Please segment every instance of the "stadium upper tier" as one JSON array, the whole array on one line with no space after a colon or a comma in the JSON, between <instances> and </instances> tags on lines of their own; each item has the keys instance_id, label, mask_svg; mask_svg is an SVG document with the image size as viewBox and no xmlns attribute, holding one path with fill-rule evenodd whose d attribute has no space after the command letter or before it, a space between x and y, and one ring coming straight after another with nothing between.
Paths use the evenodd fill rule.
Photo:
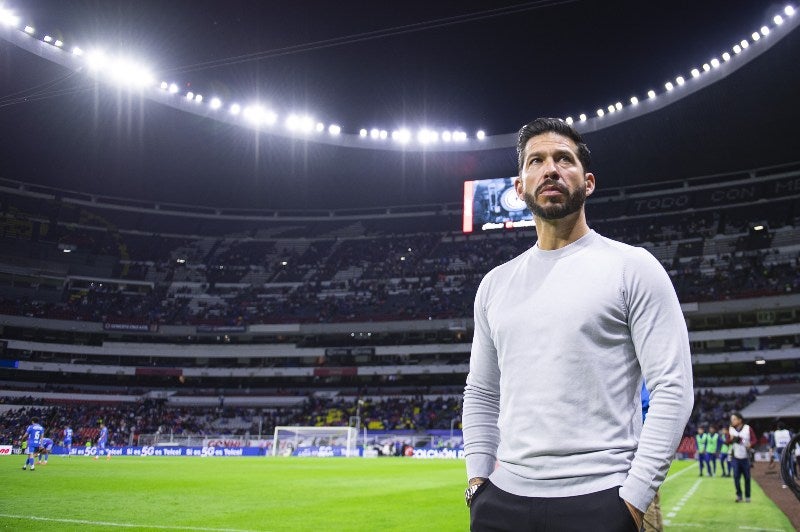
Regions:
<instances>
[{"instance_id":1,"label":"stadium upper tier","mask_svg":"<svg viewBox=\"0 0 800 532\"><path fill-rule=\"evenodd\" d=\"M238 326L272 323L326 323L470 318L476 285L488 270L522 252L535 243L535 229L485 231L466 235L454 229L460 226L458 206L448 206L317 213L239 212L173 205L150 205L36 187L5 181L0 189L2 254L0 258L0 310L3 314L118 324ZM800 164L654 185L608 190L590 199L587 207L591 226L604 235L649 249L668 270L682 303L780 295L799 291L798 263L800 236Z\"/></svg>"}]
</instances>

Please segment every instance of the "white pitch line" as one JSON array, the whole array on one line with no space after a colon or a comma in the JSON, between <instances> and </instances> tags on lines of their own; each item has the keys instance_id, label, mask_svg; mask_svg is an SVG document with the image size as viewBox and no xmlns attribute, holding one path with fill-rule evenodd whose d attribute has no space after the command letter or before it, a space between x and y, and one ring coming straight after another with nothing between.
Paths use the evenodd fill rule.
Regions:
<instances>
[{"instance_id":1,"label":"white pitch line","mask_svg":"<svg viewBox=\"0 0 800 532\"><path fill-rule=\"evenodd\" d=\"M664 520L664 525L677 526L672 520L682 508L685 503L697 490L702 481L701 479L697 479L690 489L686 492L678 503L671 509L667 513L667 519ZM678 473L676 475L684 472L690 468L686 468Z\"/></svg>"},{"instance_id":2,"label":"white pitch line","mask_svg":"<svg viewBox=\"0 0 800 532\"><path fill-rule=\"evenodd\" d=\"M172 526L145 524L117 523L109 522L73 519L53 518L30 516L7 514L0 514L0 518L4 518L61 523L80 524L84 525L101 526L128 528L141 528L152 529L175 530L200 531L205 532L259 532L254 530L225 528L194 527L188 526Z\"/></svg>"},{"instance_id":3,"label":"white pitch line","mask_svg":"<svg viewBox=\"0 0 800 532\"><path fill-rule=\"evenodd\" d=\"M662 484L662 485L668 482L672 479L692 469L694 469L690 466L689 466L676 473L668 475L666 478Z\"/></svg>"}]
</instances>

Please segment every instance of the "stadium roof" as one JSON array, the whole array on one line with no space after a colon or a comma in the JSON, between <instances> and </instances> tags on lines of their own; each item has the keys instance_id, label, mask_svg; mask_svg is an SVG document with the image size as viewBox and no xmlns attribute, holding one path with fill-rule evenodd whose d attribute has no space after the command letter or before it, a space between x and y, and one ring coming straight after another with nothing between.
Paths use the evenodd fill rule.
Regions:
<instances>
[{"instance_id":1,"label":"stadium roof","mask_svg":"<svg viewBox=\"0 0 800 532\"><path fill-rule=\"evenodd\" d=\"M282 115L307 113L326 124L340 124L343 130L418 128L462 130L472 136L481 128L491 137L511 133L533 116L576 116L656 90L710 61L773 20L787 3L704 1L653 6L631 1L603 2L559 0L439 3L289 2L201 2L5 0L2 6L19 15L22 23L65 43L123 51L149 64L157 76L185 90L230 101L266 101ZM74 72L0 39L0 177L101 194L207 205L299 209L457 202L464 179L506 176L515 173L513 148L449 153L352 149L262 133L174 109ZM728 76L657 111L587 135L600 186L679 178L800 160L792 127L800 117L796 93L800 83L800 38L794 30L769 49Z\"/></svg>"}]
</instances>

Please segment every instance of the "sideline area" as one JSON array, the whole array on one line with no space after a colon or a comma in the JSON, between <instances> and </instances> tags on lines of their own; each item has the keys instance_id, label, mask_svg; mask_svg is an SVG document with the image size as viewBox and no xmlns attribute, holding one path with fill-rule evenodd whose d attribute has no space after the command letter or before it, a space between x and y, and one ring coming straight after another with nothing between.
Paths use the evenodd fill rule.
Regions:
<instances>
[{"instance_id":1,"label":"sideline area","mask_svg":"<svg viewBox=\"0 0 800 532\"><path fill-rule=\"evenodd\" d=\"M765 493L787 516L796 530L800 530L800 502L789 489L781 488L782 482L778 463L773 463L771 468L768 463L760 462L752 469L753 478L759 485Z\"/></svg>"}]
</instances>

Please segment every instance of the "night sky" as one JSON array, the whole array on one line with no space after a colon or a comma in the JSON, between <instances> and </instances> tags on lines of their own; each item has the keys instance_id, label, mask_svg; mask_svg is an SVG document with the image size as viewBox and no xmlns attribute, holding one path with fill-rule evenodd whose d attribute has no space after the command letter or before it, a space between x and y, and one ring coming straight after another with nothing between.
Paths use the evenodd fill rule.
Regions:
<instances>
[{"instance_id":1,"label":"night sky","mask_svg":"<svg viewBox=\"0 0 800 532\"><path fill-rule=\"evenodd\" d=\"M158 77L207 95L215 94L228 101L263 101L282 113L305 112L354 134L361 128L462 128L470 134L482 128L490 135L511 133L535 116L575 116L656 88L710 59L770 20L785 4L760 1L644 2L558 1L518 2L416 2L280 1L274 2L4 0L27 23L68 43L124 51L150 65ZM324 209L457 202L464 179L507 176L515 173L514 150L441 154L348 149L270 135L181 112L74 73L0 40L0 178L94 193L153 201L269 209ZM800 160L800 143L794 127L800 117L800 40L795 31L766 53L722 81L664 109L587 136L594 153L599 187L681 178Z\"/></svg>"}]
</instances>

